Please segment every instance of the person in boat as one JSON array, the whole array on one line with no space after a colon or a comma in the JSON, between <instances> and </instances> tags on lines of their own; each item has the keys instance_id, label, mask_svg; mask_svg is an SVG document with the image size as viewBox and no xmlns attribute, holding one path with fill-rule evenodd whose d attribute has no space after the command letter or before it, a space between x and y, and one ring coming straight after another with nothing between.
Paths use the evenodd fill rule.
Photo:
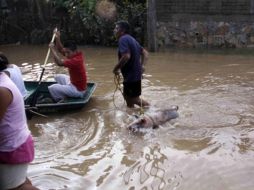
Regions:
<instances>
[{"instance_id":1,"label":"person in boat","mask_svg":"<svg viewBox=\"0 0 254 190\"><path fill-rule=\"evenodd\" d=\"M3 70L10 78L18 88L20 91L24 99L26 97L27 93L27 91L25 87L23 79L21 70L20 69L17 65L13 64L10 64L8 59L1 51L0 54L0 66Z\"/></svg>"},{"instance_id":2,"label":"person in boat","mask_svg":"<svg viewBox=\"0 0 254 190\"><path fill-rule=\"evenodd\" d=\"M129 34L130 28L128 22L124 21L118 21L115 26L114 30L114 34L118 42L118 63L114 66L113 72L115 75L119 75L119 71L120 69L124 79L123 84L123 95L128 107L132 108L136 105L145 107L150 106L148 102L140 98L141 92L141 84L142 74L144 71L144 66L146 62L148 56L148 52Z\"/></svg>"},{"instance_id":3,"label":"person in boat","mask_svg":"<svg viewBox=\"0 0 254 190\"><path fill-rule=\"evenodd\" d=\"M5 67L2 67L3 64L1 64L0 71L0 189L11 189L16 190L20 189L29 190L37 190L37 188L32 185L30 181L27 177L27 172L29 164L34 158L34 146L32 136L30 131L28 127L26 118L23 98L18 88L6 74L4 71ZM1 56L0 62L4 61Z\"/></svg>"},{"instance_id":4,"label":"person in boat","mask_svg":"<svg viewBox=\"0 0 254 190\"><path fill-rule=\"evenodd\" d=\"M62 66L68 68L69 75L63 74L57 74L55 77L57 84L54 84L48 87L50 93L52 97L55 102L63 101L67 97L71 97L80 98L84 97L85 92L87 87L87 77L84 59L83 53L77 49L77 46L75 42L70 40L62 44L60 37L60 32L55 30L56 37L56 41L54 45L54 43L50 43L49 48L51 49L54 61L58 66Z\"/></svg>"}]
</instances>

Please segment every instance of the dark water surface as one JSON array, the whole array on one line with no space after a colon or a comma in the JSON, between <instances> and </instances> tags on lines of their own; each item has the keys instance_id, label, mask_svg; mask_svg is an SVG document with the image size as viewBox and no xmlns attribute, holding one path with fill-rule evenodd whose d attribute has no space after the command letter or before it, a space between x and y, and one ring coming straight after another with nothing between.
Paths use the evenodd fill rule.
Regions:
<instances>
[{"instance_id":1,"label":"dark water surface","mask_svg":"<svg viewBox=\"0 0 254 190\"><path fill-rule=\"evenodd\" d=\"M35 141L36 157L29 169L29 176L34 185L44 190L55 189L91 190L95 189L106 190L126 189L131 190L243 190L254 190L254 184L254 56L246 55L199 53L169 52L151 53L142 85L143 89L143 97L151 103L150 112L165 108L178 104L180 117L173 121L166 123L157 130L148 130L141 134L132 134L124 127L134 119L133 114L138 114L140 109L128 110L119 91L115 92L115 85L112 70L116 60L116 48L80 47L85 54L89 80L97 83L97 88L91 100L82 110L50 115L46 118L37 116L28 122ZM25 80L38 80L47 50L47 46L0 46L0 50L7 54L11 62L19 65L22 69ZM65 73L65 69L55 66L50 59L43 80L52 80L55 73Z\"/></svg>"}]
</instances>

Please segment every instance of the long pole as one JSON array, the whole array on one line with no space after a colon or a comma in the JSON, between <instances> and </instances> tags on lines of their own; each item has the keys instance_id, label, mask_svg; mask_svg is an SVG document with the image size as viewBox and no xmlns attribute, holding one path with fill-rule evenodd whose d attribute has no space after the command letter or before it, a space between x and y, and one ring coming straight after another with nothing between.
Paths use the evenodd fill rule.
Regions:
<instances>
[{"instance_id":1,"label":"long pole","mask_svg":"<svg viewBox=\"0 0 254 190\"><path fill-rule=\"evenodd\" d=\"M42 67L42 72L39 79L39 85L41 83L42 79L45 69L46 64L47 64L50 53L50 48L48 48L47 54L45 60L44 61L44 65ZM55 32L56 32L55 30L51 40L51 43L54 42L56 34Z\"/></svg>"},{"instance_id":2,"label":"long pole","mask_svg":"<svg viewBox=\"0 0 254 190\"><path fill-rule=\"evenodd\" d=\"M45 70L45 65L47 64L50 53L50 48L48 48L48 51L45 59L44 64L42 67L42 71L40 76L38 84L33 94L32 99L30 105L31 109L33 107L35 107L38 94L39 90L42 80L43 75ZM54 32L54 33L51 40L52 44L54 42L56 35L57 28Z\"/></svg>"}]
</instances>

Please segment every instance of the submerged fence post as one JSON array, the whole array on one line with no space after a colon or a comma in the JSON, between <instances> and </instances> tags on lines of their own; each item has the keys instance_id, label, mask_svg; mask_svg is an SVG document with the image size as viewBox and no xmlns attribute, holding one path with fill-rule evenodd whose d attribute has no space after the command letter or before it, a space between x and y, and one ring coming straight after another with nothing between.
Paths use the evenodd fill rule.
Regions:
<instances>
[{"instance_id":1,"label":"submerged fence post","mask_svg":"<svg viewBox=\"0 0 254 190\"><path fill-rule=\"evenodd\" d=\"M250 3L250 14L254 14L254 0L251 0Z\"/></svg>"},{"instance_id":2,"label":"submerged fence post","mask_svg":"<svg viewBox=\"0 0 254 190\"><path fill-rule=\"evenodd\" d=\"M156 6L155 1L157 0L148 0L148 6L147 23L147 31L148 43L148 47L149 51L154 52L156 52L158 49L157 44L156 27L157 22L156 11Z\"/></svg>"}]
</instances>

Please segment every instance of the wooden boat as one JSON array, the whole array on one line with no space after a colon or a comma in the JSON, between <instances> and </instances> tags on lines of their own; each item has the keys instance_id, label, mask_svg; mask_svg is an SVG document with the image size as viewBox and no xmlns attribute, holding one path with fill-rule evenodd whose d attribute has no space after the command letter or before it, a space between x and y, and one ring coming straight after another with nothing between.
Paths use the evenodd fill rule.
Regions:
<instances>
[{"instance_id":1,"label":"wooden boat","mask_svg":"<svg viewBox=\"0 0 254 190\"><path fill-rule=\"evenodd\" d=\"M48 86L49 86L56 83L54 82L41 82L41 83L38 88L38 82L30 81L25 81L25 86L28 92L28 95L24 98L26 110L34 110L35 112L42 113L49 113L63 111L69 111L83 108L87 103L90 99L92 95L96 88L96 83L91 82L87 84L87 89L84 97L82 98L68 98L62 102L55 103L50 97L49 91L48 90ZM50 100L52 101L44 101L45 99ZM34 100L34 96L35 94L36 98Z\"/></svg>"}]
</instances>

